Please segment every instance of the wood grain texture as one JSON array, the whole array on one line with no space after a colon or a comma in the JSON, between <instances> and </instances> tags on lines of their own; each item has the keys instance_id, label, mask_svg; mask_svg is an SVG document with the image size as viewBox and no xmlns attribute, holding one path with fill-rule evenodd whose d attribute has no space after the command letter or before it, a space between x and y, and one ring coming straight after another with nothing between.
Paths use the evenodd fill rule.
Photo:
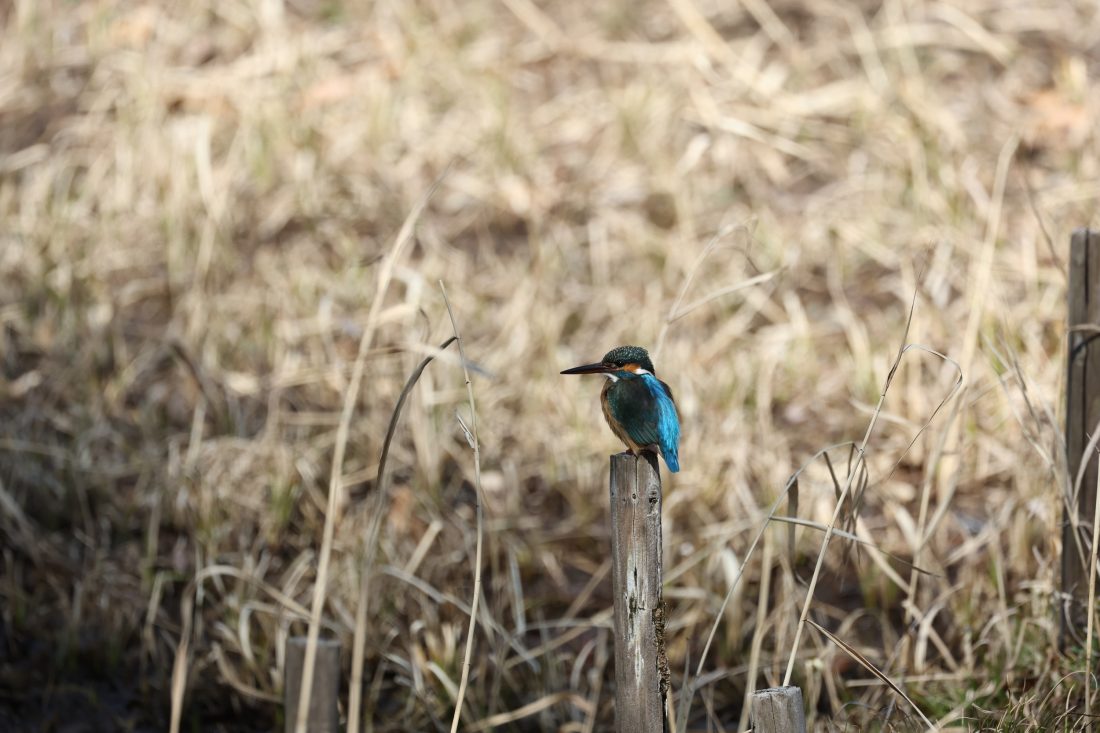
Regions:
<instances>
[{"instance_id":1,"label":"wood grain texture","mask_svg":"<svg viewBox=\"0 0 1100 733\"><path fill-rule=\"evenodd\" d=\"M1072 234L1069 268L1066 411L1066 442L1068 473L1071 491L1084 459L1087 445L1100 419L1100 333L1095 329L1100 328L1100 232L1080 229ZM1077 495L1068 498L1063 525L1062 587L1068 599L1062 626L1063 645L1071 637L1081 636L1087 622L1088 573L1097 481L1097 457L1094 451L1088 460ZM1074 537L1072 511L1077 513L1077 538Z\"/></svg>"},{"instance_id":2,"label":"wood grain texture","mask_svg":"<svg viewBox=\"0 0 1100 733\"><path fill-rule=\"evenodd\" d=\"M332 639L318 639L316 659L307 725L307 733L338 733L340 724L337 702L340 685L340 642ZM307 640L305 636L289 638L286 643L284 696L285 712L285 733L295 733L295 729Z\"/></svg>"},{"instance_id":3,"label":"wood grain texture","mask_svg":"<svg viewBox=\"0 0 1100 733\"><path fill-rule=\"evenodd\" d=\"M752 706L753 729L755 733L806 733L806 725L802 694L800 688L793 686L757 690L753 695Z\"/></svg>"},{"instance_id":4,"label":"wood grain texture","mask_svg":"<svg viewBox=\"0 0 1100 733\"><path fill-rule=\"evenodd\" d=\"M610 477L612 576L614 599L616 700L616 730L620 733L662 733L665 729L664 693L667 686L668 670L664 647L664 612L662 592L661 484L656 454L644 452L637 457L627 452L611 456Z\"/></svg>"}]
</instances>

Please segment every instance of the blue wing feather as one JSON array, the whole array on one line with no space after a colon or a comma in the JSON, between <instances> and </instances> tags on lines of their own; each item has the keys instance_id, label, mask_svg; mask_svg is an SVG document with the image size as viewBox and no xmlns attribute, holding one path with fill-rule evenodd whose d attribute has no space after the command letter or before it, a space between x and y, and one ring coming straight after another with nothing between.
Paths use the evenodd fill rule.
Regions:
<instances>
[{"instance_id":1,"label":"blue wing feather","mask_svg":"<svg viewBox=\"0 0 1100 733\"><path fill-rule=\"evenodd\" d=\"M679 471L678 450L680 427L677 412L670 388L650 373L624 378L612 385L609 403L611 415L632 440L641 447L657 445L670 471L675 472Z\"/></svg>"},{"instance_id":2,"label":"blue wing feather","mask_svg":"<svg viewBox=\"0 0 1100 733\"><path fill-rule=\"evenodd\" d=\"M678 453L678 446L680 435L680 428L677 411L669 387L652 375L642 375L643 380L656 398L659 444L662 455L671 472L679 472Z\"/></svg>"}]
</instances>

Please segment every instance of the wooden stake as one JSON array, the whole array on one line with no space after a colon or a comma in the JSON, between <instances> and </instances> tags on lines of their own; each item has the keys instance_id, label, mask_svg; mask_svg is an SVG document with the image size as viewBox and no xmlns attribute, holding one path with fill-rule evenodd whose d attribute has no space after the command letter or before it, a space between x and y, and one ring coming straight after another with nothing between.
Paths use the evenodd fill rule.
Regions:
<instances>
[{"instance_id":1,"label":"wooden stake","mask_svg":"<svg viewBox=\"0 0 1100 733\"><path fill-rule=\"evenodd\" d=\"M753 733L806 733L806 726L801 689L794 686L788 686L754 691L752 703Z\"/></svg>"},{"instance_id":2,"label":"wooden stake","mask_svg":"<svg viewBox=\"0 0 1100 733\"><path fill-rule=\"evenodd\" d=\"M337 733L340 724L337 702L340 683L340 642L333 639L318 639L316 657L306 728L308 733ZM294 733L298 709L307 641L307 636L289 638L286 643L284 692L285 718L285 733Z\"/></svg>"},{"instance_id":3,"label":"wooden stake","mask_svg":"<svg viewBox=\"0 0 1100 733\"><path fill-rule=\"evenodd\" d=\"M1089 441L1100 419L1100 331L1100 250L1100 232L1078 229L1072 235L1069 267L1067 380L1066 391L1066 442L1068 473L1071 491L1079 473ZM1062 625L1063 646L1069 637L1078 638L1087 621L1088 580L1090 560L1091 528L1096 500L1098 457L1094 450L1090 455L1076 496L1071 496L1064 513L1062 559L1062 588L1068 599ZM1076 511L1076 523L1070 513Z\"/></svg>"},{"instance_id":4,"label":"wooden stake","mask_svg":"<svg viewBox=\"0 0 1100 733\"><path fill-rule=\"evenodd\" d=\"M610 481L612 572L614 603L616 698L616 728L619 733L662 733L665 729L664 694L668 685L668 668L664 642L664 610L662 596L661 484L656 454L644 451L639 457L626 452L611 456Z\"/></svg>"}]
</instances>

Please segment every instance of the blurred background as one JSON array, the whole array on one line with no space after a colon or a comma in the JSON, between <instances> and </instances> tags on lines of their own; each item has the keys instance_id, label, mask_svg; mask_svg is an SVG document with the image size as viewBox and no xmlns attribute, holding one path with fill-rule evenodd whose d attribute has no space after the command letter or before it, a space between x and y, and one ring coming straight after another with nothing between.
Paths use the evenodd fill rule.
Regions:
<instances>
[{"instance_id":1,"label":"blurred background","mask_svg":"<svg viewBox=\"0 0 1100 733\"><path fill-rule=\"evenodd\" d=\"M901 685L928 717L947 726L1023 730L1088 725L1066 711L1084 703L1083 658L1057 652L1066 278L1069 231L1097 223L1100 15L1094 2L711 0L399 1L247 0L185 3L10 1L0 3L0 718L4 730L165 730L174 664L183 665L182 727L189 730L264 731L280 725L284 638L303 632L314 589L338 425L364 329L373 329L341 473L323 631L344 641L346 680L362 582L369 581L363 694L366 731L448 730L455 703L473 591L475 460L460 423L472 422L456 347L437 357L415 385L393 439L384 494L375 485L382 442L405 379L452 331L438 282L443 279L473 370L485 514L483 587L462 730L608 731L614 718L606 456L621 449L599 415L600 379L557 375L620 344L644 344L676 396L684 426L680 474L664 474L665 600L672 687L693 731L745 730L749 692L780 683L823 534L869 424L901 346L921 344L903 355L867 443L867 469L842 526L876 548L833 539L810 615ZM827 637L806 631L793 673L817 730L922 729L913 710ZM749 554L775 500L800 468L796 506L777 505L810 525L771 524ZM402 225L438 180L406 246L394 249ZM365 563L373 518L383 520L372 564Z\"/></svg>"}]
</instances>

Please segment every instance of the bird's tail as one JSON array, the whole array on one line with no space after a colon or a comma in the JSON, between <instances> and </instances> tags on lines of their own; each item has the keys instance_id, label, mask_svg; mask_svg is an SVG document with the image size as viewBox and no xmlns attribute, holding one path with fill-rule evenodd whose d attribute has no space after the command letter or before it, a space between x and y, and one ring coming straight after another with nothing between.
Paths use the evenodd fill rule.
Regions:
<instances>
[{"instance_id":1,"label":"bird's tail","mask_svg":"<svg viewBox=\"0 0 1100 733\"><path fill-rule=\"evenodd\" d=\"M669 470L674 473L678 472L680 468L678 460L678 451L674 448L671 450L666 450L662 448L661 453Z\"/></svg>"}]
</instances>

